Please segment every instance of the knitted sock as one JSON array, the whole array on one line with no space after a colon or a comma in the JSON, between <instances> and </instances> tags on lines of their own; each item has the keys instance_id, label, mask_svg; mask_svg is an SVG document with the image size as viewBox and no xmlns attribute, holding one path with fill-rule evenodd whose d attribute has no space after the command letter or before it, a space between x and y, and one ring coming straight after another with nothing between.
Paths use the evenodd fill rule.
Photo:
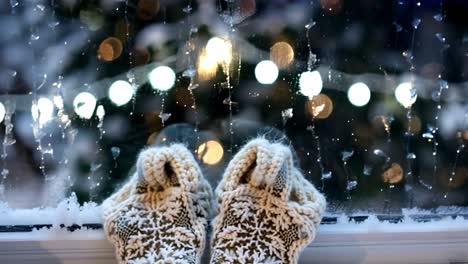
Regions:
<instances>
[{"instance_id":1,"label":"knitted sock","mask_svg":"<svg viewBox=\"0 0 468 264\"><path fill-rule=\"evenodd\" d=\"M301 173L293 165L292 154L289 148L283 145L270 143L263 139L255 139L250 142L238 152L230 163L216 191L218 206L216 213L212 242L212 263L297 263L301 250L314 239L316 229L320 222L326 203L324 196L318 192L312 184L305 180Z\"/></svg>"},{"instance_id":2,"label":"knitted sock","mask_svg":"<svg viewBox=\"0 0 468 264\"><path fill-rule=\"evenodd\" d=\"M104 229L108 238L115 246L119 263L200 263L205 243L207 221L212 193L209 183L202 177L201 170L190 152L182 145L176 144L169 147L159 147L146 149L139 156L137 163L137 170L128 183L123 186L120 190L104 201L103 206Z\"/></svg>"}]
</instances>

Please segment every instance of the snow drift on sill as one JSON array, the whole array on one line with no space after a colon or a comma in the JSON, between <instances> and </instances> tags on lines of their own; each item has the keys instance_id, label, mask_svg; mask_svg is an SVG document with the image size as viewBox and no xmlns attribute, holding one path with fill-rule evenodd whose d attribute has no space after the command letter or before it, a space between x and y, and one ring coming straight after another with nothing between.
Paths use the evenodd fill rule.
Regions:
<instances>
[{"instance_id":1,"label":"snow drift on sill","mask_svg":"<svg viewBox=\"0 0 468 264\"><path fill-rule=\"evenodd\" d=\"M68 226L75 224L79 225L87 223L100 223L102 222L100 206L92 202L81 205L78 203L77 198L73 193L70 197L60 202L55 208L51 207L27 209L19 209L11 208L5 203L0 203L0 225L4 226L15 225L34 225L51 224L55 227L59 227L61 224Z\"/></svg>"},{"instance_id":2,"label":"snow drift on sill","mask_svg":"<svg viewBox=\"0 0 468 264\"><path fill-rule=\"evenodd\" d=\"M58 204L55 208L51 207L27 209L20 209L10 208L6 203L0 203L0 225L4 226L19 225L32 225L53 224L53 229L43 229L35 232L62 232L69 232L60 229L60 225L70 226L74 224L78 225L87 224L102 223L101 207L95 203L91 202L83 205L79 204L75 195L73 195ZM324 225L320 226L318 232L323 234L328 233L377 233L400 232L417 232L440 231L468 231L468 220L461 217L454 218L448 217L428 222L418 222L409 217L412 215L420 215L429 214L429 211L418 209L403 209L403 221L398 223L391 223L379 220L376 215L370 214L367 220L358 223L353 221L349 221L349 217L343 214L336 217L338 220L336 224ZM455 208L446 208L451 212L458 212L466 210L466 208L457 209ZM84 228L80 233L86 231ZM445 214L448 210L443 210Z\"/></svg>"}]
</instances>

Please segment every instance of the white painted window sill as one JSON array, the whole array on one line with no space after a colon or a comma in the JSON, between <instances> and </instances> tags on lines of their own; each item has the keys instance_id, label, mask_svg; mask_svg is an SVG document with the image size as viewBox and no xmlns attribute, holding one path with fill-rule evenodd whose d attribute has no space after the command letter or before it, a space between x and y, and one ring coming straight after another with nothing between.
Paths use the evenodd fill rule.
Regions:
<instances>
[{"instance_id":1,"label":"white painted window sill","mask_svg":"<svg viewBox=\"0 0 468 264\"><path fill-rule=\"evenodd\" d=\"M378 223L322 225L319 229L316 239L302 254L300 263L426 263L468 263L468 220L453 220L428 223L400 224L390 224ZM63 230L36 231L21 233L0 233L0 263L11 264L35 263L54 264L58 263L71 264L112 264L116 263L112 246L106 241L102 230L81 231L70 233Z\"/></svg>"}]
</instances>

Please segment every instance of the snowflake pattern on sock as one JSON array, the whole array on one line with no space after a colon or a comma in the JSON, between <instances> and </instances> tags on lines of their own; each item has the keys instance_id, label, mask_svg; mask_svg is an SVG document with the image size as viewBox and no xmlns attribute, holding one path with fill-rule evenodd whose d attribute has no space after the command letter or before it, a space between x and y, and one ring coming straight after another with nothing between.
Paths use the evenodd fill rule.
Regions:
<instances>
[{"instance_id":1,"label":"snowflake pattern on sock","mask_svg":"<svg viewBox=\"0 0 468 264\"><path fill-rule=\"evenodd\" d=\"M180 145L174 145L170 147L148 149L141 153L137 165L137 173L132 177L131 182L104 202L104 226L108 238L115 246L119 263L199 263L204 248L207 223L210 205L211 189L208 183L203 179L199 168L190 152Z\"/></svg>"},{"instance_id":2,"label":"snowflake pattern on sock","mask_svg":"<svg viewBox=\"0 0 468 264\"><path fill-rule=\"evenodd\" d=\"M246 145L231 161L216 192L218 202L217 215L214 221L214 235L212 241L212 254L211 263L296 263L300 252L309 243L313 240L316 228L320 222L322 214L325 208L325 198L317 191L313 185L306 181L292 163L292 155L288 147L278 144L273 144L261 139L257 139Z\"/></svg>"}]
</instances>

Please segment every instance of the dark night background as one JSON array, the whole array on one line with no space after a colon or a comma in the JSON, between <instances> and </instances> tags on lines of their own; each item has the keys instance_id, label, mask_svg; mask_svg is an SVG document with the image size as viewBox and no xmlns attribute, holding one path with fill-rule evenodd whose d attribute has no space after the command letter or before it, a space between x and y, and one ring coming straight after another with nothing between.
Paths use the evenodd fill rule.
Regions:
<instances>
[{"instance_id":1,"label":"dark night background","mask_svg":"<svg viewBox=\"0 0 468 264\"><path fill-rule=\"evenodd\" d=\"M127 1L41 1L60 24L52 31L40 22L10 28L14 16L20 24L27 15L27 5L19 5L13 15L8 0L0 4L0 15L4 33L0 40L0 93L5 96L27 95L33 90L32 79L40 77L39 73L29 71L32 63L38 69L48 63L44 58L45 47L61 45L68 34L86 34L84 38L77 38L76 49L67 49L67 60L59 66L55 76L79 76L79 84L94 82L128 72L132 68L175 57L177 76L176 85L165 95L157 94L148 82L138 89L134 104L117 107L107 98L98 99L106 112L103 127L106 132L98 143L99 155L94 156L77 148L56 149L54 160L46 156L46 171L52 175L65 164L57 164L57 158L72 152L67 166L76 184L67 188L67 192L76 191L81 202L90 199L86 182L93 164L102 164L98 169L101 184L90 197L96 202L102 201L127 178L139 151L156 139L156 143L183 141L194 151L203 140L216 139L224 146L224 158L215 166L201 164L206 175L215 186L232 154L250 138L263 134L272 139L282 138L296 150L298 163L307 178L323 189L330 203L329 212L372 211L382 213L399 213L401 208L412 206L435 208L442 205L468 206L468 161L466 147L460 152L455 169L454 183L448 182L459 146L468 142L468 128L458 123L450 130L441 128L454 122L442 120L463 116L468 111L466 98L468 66L468 1L371 1L329 0L313 1L261 0L235 0L241 11L255 6L255 12L235 26L235 36L248 42L259 50L256 61L242 58L239 72L238 60L234 60L232 99L235 103L232 110L234 137L230 137L229 129L230 109L224 102L230 91L221 87L226 78L221 70L210 81L200 81L193 94L196 101L197 117L192 106L195 102L188 89L190 79L183 76L184 67L179 63L192 24L198 23L198 31L192 35L195 55L216 32L215 25L224 24L219 16L205 19L219 22L207 23L196 19L188 20L182 9L190 4L194 14L211 5L219 15L228 9L224 0L203 1L131 0ZM332 172L332 178L321 183L321 170L317 162L316 141L307 127L313 124L311 118L305 109L308 99L297 92L299 74L307 69L306 63L309 55L308 43L319 60L313 68L324 66L357 78L367 72L383 78L411 73L428 81L433 86L416 88L436 91L441 80L446 80L452 90L460 89L458 97L441 94L440 128L446 132L433 135L438 143L437 168L434 173L433 145L422 137L430 125L436 125L437 100L420 97L412 107L413 124L408 128L407 110L399 106L388 87L371 87L372 97L368 105L359 109L348 102L345 91L349 85L338 76L321 76L333 85L322 90L333 102L333 112L328 118L316 120L314 124L320 143L322 160L325 168ZM42 177L31 131L18 132L28 127L16 125L15 130L16 143L7 161L10 172L6 187L14 190L29 180L21 171L27 169L31 178L41 183ZM254 72L255 64L266 57L272 45L279 41L288 42L294 50L295 60L287 69L281 70L277 81L271 85L262 85L256 82ZM72 118L72 127L77 130L75 145L83 140L94 146L98 136L98 118L84 120L73 115L73 105L64 105ZM98 57L100 44L109 37L116 37L122 43L122 53L110 62ZM413 179L404 178L393 184L387 184L382 176L391 163L398 163L406 174L411 164ZM141 35L156 34L148 30L155 26L171 25L169 37L159 39L157 45L142 46ZM55 121L47 126L51 133L47 140L55 144L68 146L61 138ZM383 115L392 116L390 142L379 117ZM29 111L16 110L13 121L32 122ZM172 114L163 127L159 117L164 97L164 112ZM292 107L294 115L283 126L282 111ZM374 149L382 149L391 159L390 163L372 153ZM358 180L357 189L346 191L347 178ZM39 41L27 45L31 32L41 32ZM22 51L24 59L13 60L13 46ZM346 166L342 160L343 151L354 151ZM416 160L407 162L407 147L418 156ZM307 39L304 25L315 20ZM121 150L114 161L111 151L112 146ZM414 58L410 61L401 54L409 50ZM43 88L37 94L49 94L53 88ZM370 176L363 173L364 165L372 169ZM194 130L197 121L200 134L198 140ZM234 53L242 45L233 41ZM421 19L419 26L414 30L415 19ZM51 87L54 78L50 78L45 87ZM408 145L407 130L413 134Z\"/></svg>"}]
</instances>

